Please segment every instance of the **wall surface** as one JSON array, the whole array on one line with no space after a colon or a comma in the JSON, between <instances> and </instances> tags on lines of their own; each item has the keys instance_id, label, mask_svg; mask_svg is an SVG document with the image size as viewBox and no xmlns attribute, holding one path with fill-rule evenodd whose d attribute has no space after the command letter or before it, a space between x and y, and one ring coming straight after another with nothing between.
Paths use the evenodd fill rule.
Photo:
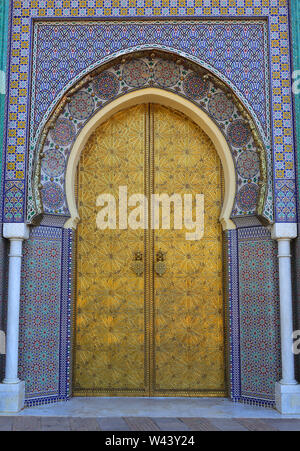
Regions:
<instances>
[{"instance_id":1,"label":"wall surface","mask_svg":"<svg viewBox=\"0 0 300 451\"><path fill-rule=\"evenodd\" d=\"M38 405L42 400L48 402L67 399L69 394L70 386L70 371L71 295L71 280L72 272L70 268L71 258L72 233L61 228L40 226L32 229L29 240L24 243L23 255L20 318L19 376L26 384L26 405Z\"/></svg>"},{"instance_id":2,"label":"wall surface","mask_svg":"<svg viewBox=\"0 0 300 451\"><path fill-rule=\"evenodd\" d=\"M291 65L288 0L18 0L10 1L9 48L10 58L5 135L5 164L2 183L2 220L6 222L23 222L27 216L27 208L33 200L30 193L26 195L30 172L35 163L35 152L43 126L49 118L55 105L81 77L108 60L133 50L159 47L182 55L218 74L240 98L255 119L268 155L267 175L271 188L267 201L269 205L275 206L274 219L279 222L297 222L293 115L291 99ZM49 221L32 229L30 238L24 247L21 302L20 377L26 381L27 405L66 399L70 395L72 277L72 233L66 232L52 215ZM260 226L228 232L226 243L228 251L228 285L231 340L230 341L230 363L231 399L271 405L274 401L274 384L280 377L278 278L275 245L266 229ZM219 32L213 34L206 21L218 21ZM260 35L252 36L261 22L265 31ZM57 192L51 191L48 196L57 200ZM234 23L240 35L235 36ZM87 21L93 21L93 26L89 28Z\"/></svg>"}]
</instances>

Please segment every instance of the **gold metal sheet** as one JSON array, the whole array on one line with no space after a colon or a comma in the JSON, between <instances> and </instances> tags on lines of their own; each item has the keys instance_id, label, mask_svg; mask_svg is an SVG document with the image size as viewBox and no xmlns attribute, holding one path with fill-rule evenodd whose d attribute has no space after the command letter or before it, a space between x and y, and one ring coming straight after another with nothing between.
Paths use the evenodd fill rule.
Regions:
<instances>
[{"instance_id":1,"label":"gold metal sheet","mask_svg":"<svg viewBox=\"0 0 300 451\"><path fill-rule=\"evenodd\" d=\"M95 205L98 195L105 193L113 194L118 200L119 186L128 186L128 195L144 192L145 167L144 162L146 106L142 105L117 114L98 128L89 140L80 160L78 178L78 202L81 221L78 227L77 238L77 278L76 333L74 369L74 395L101 395L106 396L135 394L140 396L148 393L148 383L145 368L148 360L145 330L144 278L136 276L131 267L134 252L139 251L144 252L144 231L128 229L124 230L99 230L96 226L96 217L100 208Z\"/></svg>"},{"instance_id":2,"label":"gold metal sheet","mask_svg":"<svg viewBox=\"0 0 300 451\"><path fill-rule=\"evenodd\" d=\"M188 118L161 106L152 106L154 120L154 168L153 173L155 193L165 192L169 194L204 194L204 237L198 241L188 241L185 236L186 230L156 230L154 239L155 253L160 249L166 253L165 261L167 269L163 277L154 277L154 308L153 353L151 357L154 361L153 380L153 396L192 396L225 394L225 360L222 261L222 233L219 221L222 191L221 182L221 163L213 144L206 134ZM193 216L195 219L195 205L193 205Z\"/></svg>"}]
</instances>

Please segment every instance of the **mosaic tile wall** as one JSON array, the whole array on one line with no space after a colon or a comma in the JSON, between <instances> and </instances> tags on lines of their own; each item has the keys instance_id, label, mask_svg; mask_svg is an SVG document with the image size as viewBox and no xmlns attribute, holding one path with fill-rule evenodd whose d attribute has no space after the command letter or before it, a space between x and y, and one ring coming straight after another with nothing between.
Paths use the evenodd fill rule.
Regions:
<instances>
[{"instance_id":1,"label":"mosaic tile wall","mask_svg":"<svg viewBox=\"0 0 300 451\"><path fill-rule=\"evenodd\" d=\"M176 44L175 37L182 27L175 20L168 26L163 27L165 38L161 33L155 34L153 38L147 41L146 34L151 35L151 29L154 25L147 22L140 26L144 32L122 34L128 21L123 22L123 29L118 21L112 22L114 18L119 20L125 17L138 18L198 18L247 18L251 21L267 18L269 50L269 57L260 46L256 46L256 41L248 37L252 53L257 53L270 63L268 77L272 86L264 91L258 90L260 75L252 76L260 68L251 66L249 53L245 53L243 49L234 48L234 43L241 40L232 41L231 50L243 56L246 67L240 83L245 85L247 79L251 79L251 87L241 89L235 86L257 117L259 124L267 124L267 117L271 105L271 122L272 138L271 147L274 152L274 178L281 183L275 183L275 196L281 206L275 211L277 222L292 222L296 220L295 185L295 177L291 96L290 54L288 0L92 0L15 0L11 3L12 7L10 42L10 79L9 84L7 136L3 215L6 222L20 222L24 220L25 214L26 170L27 172L26 151L34 152L34 147L29 139L29 102L31 86L35 87L37 80L29 80L28 74L36 68L31 53L31 39L34 31L32 19L90 19L111 19L109 31L88 50L91 60L97 54L102 55L102 59L110 57L124 47L130 48L146 45L154 46L158 40L160 46L168 43L170 39L173 45L178 45L177 51L181 51L200 62L201 58L196 52L212 38L211 58L220 51L225 40L220 36L208 36L205 43L192 24L186 26L190 31L190 39L182 39ZM83 35L76 38L77 46L75 53L58 60L52 75L55 79L55 70L66 78L60 90L66 89L68 81L67 72L76 59L76 69L70 72L75 80L87 67L80 66L86 52ZM49 97L53 98L58 94L46 84L42 89L44 100ZM242 74L242 66L236 56L232 60L235 72ZM68 53L69 43L65 38L60 41L59 47L63 53ZM47 107L38 105L36 118L40 117ZM49 72L46 59L43 67L36 67ZM53 24L54 41L57 27ZM34 97L31 97L31 104L34 109ZM43 55L50 51L45 46ZM179 48L181 42L186 48ZM262 95L266 101L263 107ZM213 67L217 72L221 68ZM254 97L259 91L259 98ZM250 64L247 68L246 59Z\"/></svg>"},{"instance_id":2,"label":"mosaic tile wall","mask_svg":"<svg viewBox=\"0 0 300 451\"><path fill-rule=\"evenodd\" d=\"M1 117L0 124L0 175L2 171L2 162L3 140L3 132L4 120L1 118L4 118L5 98L5 82L6 64L7 50L8 22L8 18L9 0L2 0L0 3L0 119Z\"/></svg>"},{"instance_id":3,"label":"mosaic tile wall","mask_svg":"<svg viewBox=\"0 0 300 451\"><path fill-rule=\"evenodd\" d=\"M280 321L278 275L277 250L276 242L271 239L269 231L263 227L252 227L229 232L227 246L229 250L229 290L231 299L230 318L231 343L230 350L230 375L232 396L233 400L270 406L274 404L274 394L275 382L280 380L281 365L280 352Z\"/></svg>"},{"instance_id":4,"label":"mosaic tile wall","mask_svg":"<svg viewBox=\"0 0 300 451\"><path fill-rule=\"evenodd\" d=\"M245 99L245 103L250 107L266 136L270 136L270 112L266 106L269 99L268 66L268 43L267 24L265 20L250 21L173 21L160 22L109 22L101 23L93 22L80 24L75 22L66 24L59 22L48 23L41 21L34 25L33 55L34 81L32 99L33 103L31 120L34 135L46 112L50 111L56 100L74 78L88 72L101 61L106 60L118 52L126 52L136 46L151 47L155 42L155 47L174 50L187 53L192 59L199 61L206 67L216 70L235 87Z\"/></svg>"},{"instance_id":5,"label":"mosaic tile wall","mask_svg":"<svg viewBox=\"0 0 300 451\"><path fill-rule=\"evenodd\" d=\"M26 405L37 405L41 403L67 399L69 395L70 385L70 361L71 275L70 269L72 240L70 233L60 228L40 226L32 229L30 239L24 243L22 273L20 323L19 368L19 378L26 383Z\"/></svg>"}]
</instances>

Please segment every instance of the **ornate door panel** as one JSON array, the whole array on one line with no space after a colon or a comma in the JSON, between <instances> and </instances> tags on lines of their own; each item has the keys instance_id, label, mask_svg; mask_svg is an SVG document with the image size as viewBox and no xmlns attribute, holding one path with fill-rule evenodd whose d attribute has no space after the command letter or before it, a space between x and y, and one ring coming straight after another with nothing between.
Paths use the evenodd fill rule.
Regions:
<instances>
[{"instance_id":1,"label":"ornate door panel","mask_svg":"<svg viewBox=\"0 0 300 451\"><path fill-rule=\"evenodd\" d=\"M157 105L141 105L117 114L95 131L81 156L78 175L78 201L81 220L77 235L77 278L76 345L74 363L74 395L131 396L221 396L225 394L224 334L222 276L222 234L218 219L221 211L221 166L216 150L206 134L190 120L176 112ZM186 230L151 230L149 213L148 229L99 230L96 225L96 217L99 210L95 203L99 194L110 193L118 200L120 186L128 186L128 194L144 193L149 200L152 194L204 194L205 216L204 237L197 241L186 240ZM142 252L144 273L139 276L132 271L133 253ZM157 263L160 249L164 254L165 273L157 275Z\"/></svg>"},{"instance_id":2,"label":"ornate door panel","mask_svg":"<svg viewBox=\"0 0 300 451\"><path fill-rule=\"evenodd\" d=\"M221 162L211 141L205 133L188 118L161 106L151 106L153 120L154 193L180 194L183 198L184 194L192 194L194 200L196 194L204 194L204 237L198 241L186 240L186 229L178 230L166 230L160 229L154 231L154 259L160 249L164 253L166 272L161 276L154 276L154 321L151 351L153 363L152 378L154 395L158 396L225 395L224 324L222 274L222 233L219 220L221 209ZM195 219L195 203L193 209L193 218Z\"/></svg>"},{"instance_id":3,"label":"ornate door panel","mask_svg":"<svg viewBox=\"0 0 300 451\"><path fill-rule=\"evenodd\" d=\"M104 193L112 194L117 201L119 194L119 186L127 186L129 195L144 192L145 166L145 122L147 110L145 104L117 114L94 132L82 154L78 174L78 202L81 221L78 227L77 240L77 296L76 319L76 349L74 367L74 395L147 395L149 384L147 372L148 353L147 338L144 325L145 320L144 297L144 278L136 276L131 268L134 252L141 251L144 255L144 230L118 229L99 230L96 225L96 218L100 208L96 206L97 197Z\"/></svg>"}]
</instances>

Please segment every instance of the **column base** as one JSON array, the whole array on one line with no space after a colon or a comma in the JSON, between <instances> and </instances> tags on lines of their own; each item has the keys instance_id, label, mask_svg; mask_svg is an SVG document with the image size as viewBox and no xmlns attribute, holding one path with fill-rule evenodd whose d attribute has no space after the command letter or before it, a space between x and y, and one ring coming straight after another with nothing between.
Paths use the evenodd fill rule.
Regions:
<instances>
[{"instance_id":1,"label":"column base","mask_svg":"<svg viewBox=\"0 0 300 451\"><path fill-rule=\"evenodd\" d=\"M23 409L24 405L25 397L25 382L21 381L19 383L13 384L0 384L0 413L14 413L18 412Z\"/></svg>"},{"instance_id":2,"label":"column base","mask_svg":"<svg viewBox=\"0 0 300 451\"><path fill-rule=\"evenodd\" d=\"M275 383L275 395L276 407L278 411L282 414L300 414L300 384L294 385L284 385L280 383Z\"/></svg>"}]
</instances>

